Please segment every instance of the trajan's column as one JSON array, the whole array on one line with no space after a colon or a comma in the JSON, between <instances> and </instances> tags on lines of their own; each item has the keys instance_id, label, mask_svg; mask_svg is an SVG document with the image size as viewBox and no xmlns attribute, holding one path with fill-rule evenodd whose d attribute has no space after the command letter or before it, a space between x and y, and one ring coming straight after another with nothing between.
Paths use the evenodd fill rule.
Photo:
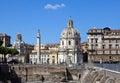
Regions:
<instances>
[{"instance_id":1,"label":"trajan's column","mask_svg":"<svg viewBox=\"0 0 120 83\"><path fill-rule=\"evenodd\" d=\"M40 47L40 30L38 30L37 37L37 64L40 64L41 62L40 49L41 45Z\"/></svg>"}]
</instances>

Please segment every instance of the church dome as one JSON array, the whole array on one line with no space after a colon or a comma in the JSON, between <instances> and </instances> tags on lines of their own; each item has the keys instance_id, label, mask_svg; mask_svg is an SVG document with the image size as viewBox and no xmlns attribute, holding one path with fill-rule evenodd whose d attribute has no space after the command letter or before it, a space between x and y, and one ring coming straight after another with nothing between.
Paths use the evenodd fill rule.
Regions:
<instances>
[{"instance_id":1,"label":"church dome","mask_svg":"<svg viewBox=\"0 0 120 83\"><path fill-rule=\"evenodd\" d=\"M61 34L61 38L80 38L80 34L79 33L73 26L73 21L74 20L70 19L69 18L68 23L67 29L66 27Z\"/></svg>"}]
</instances>

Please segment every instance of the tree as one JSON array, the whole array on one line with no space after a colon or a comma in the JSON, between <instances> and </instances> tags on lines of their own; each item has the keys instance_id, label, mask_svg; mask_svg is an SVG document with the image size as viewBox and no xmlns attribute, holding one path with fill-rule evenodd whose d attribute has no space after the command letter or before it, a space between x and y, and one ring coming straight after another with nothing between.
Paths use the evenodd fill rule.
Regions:
<instances>
[{"instance_id":1,"label":"tree","mask_svg":"<svg viewBox=\"0 0 120 83\"><path fill-rule=\"evenodd\" d=\"M2 59L3 58L2 62L6 63L7 61L6 55L9 54L11 54L11 56L15 56L16 54L20 54L19 53L16 49L12 48L8 48L1 46L0 47L0 54L4 54L3 55Z\"/></svg>"},{"instance_id":2,"label":"tree","mask_svg":"<svg viewBox=\"0 0 120 83\"><path fill-rule=\"evenodd\" d=\"M11 56L15 56L15 55L20 53L16 50L17 49L4 47L2 46L3 42L0 38L0 54L4 55L2 57L2 62L6 63L7 61L6 55L9 54L11 54Z\"/></svg>"},{"instance_id":3,"label":"tree","mask_svg":"<svg viewBox=\"0 0 120 83\"><path fill-rule=\"evenodd\" d=\"M10 52L11 56L15 56L15 55L20 53L16 50L18 49L12 48L11 47Z\"/></svg>"},{"instance_id":4,"label":"tree","mask_svg":"<svg viewBox=\"0 0 120 83\"><path fill-rule=\"evenodd\" d=\"M11 57L16 56L14 55L18 54L20 53L16 50L18 49L12 48L11 47L9 54L11 54ZM13 59L9 62L13 62L18 63L18 60L16 59L11 58Z\"/></svg>"},{"instance_id":5,"label":"tree","mask_svg":"<svg viewBox=\"0 0 120 83\"><path fill-rule=\"evenodd\" d=\"M15 55L20 53L16 50L17 49L4 47L2 46L3 42L0 38L0 54L4 55L2 57L2 62L6 63L7 61L6 55L9 54L11 54L11 56L15 56Z\"/></svg>"},{"instance_id":6,"label":"tree","mask_svg":"<svg viewBox=\"0 0 120 83\"><path fill-rule=\"evenodd\" d=\"M9 54L10 50L11 49L1 46L0 47L0 54L4 55L3 56L2 58L3 60L1 61L6 63L7 62L6 55Z\"/></svg>"}]
</instances>

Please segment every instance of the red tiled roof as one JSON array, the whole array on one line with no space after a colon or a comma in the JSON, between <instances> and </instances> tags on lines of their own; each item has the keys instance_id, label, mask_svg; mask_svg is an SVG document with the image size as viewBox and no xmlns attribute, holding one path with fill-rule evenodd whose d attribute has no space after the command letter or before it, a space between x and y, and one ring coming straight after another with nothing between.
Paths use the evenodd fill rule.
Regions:
<instances>
[{"instance_id":1,"label":"red tiled roof","mask_svg":"<svg viewBox=\"0 0 120 83\"><path fill-rule=\"evenodd\" d=\"M110 32L120 32L120 30L110 30Z\"/></svg>"}]
</instances>

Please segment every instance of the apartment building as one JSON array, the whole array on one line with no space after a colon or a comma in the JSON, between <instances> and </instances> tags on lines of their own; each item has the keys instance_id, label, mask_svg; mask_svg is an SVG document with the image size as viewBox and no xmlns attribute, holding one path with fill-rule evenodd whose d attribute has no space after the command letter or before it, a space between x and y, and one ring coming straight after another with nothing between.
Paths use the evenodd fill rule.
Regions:
<instances>
[{"instance_id":1,"label":"apartment building","mask_svg":"<svg viewBox=\"0 0 120 83\"><path fill-rule=\"evenodd\" d=\"M102 29L96 28L89 29L87 33L88 37L88 46L89 56L89 60L92 60L94 62L101 62L99 63L106 62L119 62L120 60L120 30L113 30L108 27L106 27Z\"/></svg>"},{"instance_id":2,"label":"apartment building","mask_svg":"<svg viewBox=\"0 0 120 83\"><path fill-rule=\"evenodd\" d=\"M11 37L9 35L0 33L0 38L3 42L2 46L7 47L11 46L10 41Z\"/></svg>"}]
</instances>

